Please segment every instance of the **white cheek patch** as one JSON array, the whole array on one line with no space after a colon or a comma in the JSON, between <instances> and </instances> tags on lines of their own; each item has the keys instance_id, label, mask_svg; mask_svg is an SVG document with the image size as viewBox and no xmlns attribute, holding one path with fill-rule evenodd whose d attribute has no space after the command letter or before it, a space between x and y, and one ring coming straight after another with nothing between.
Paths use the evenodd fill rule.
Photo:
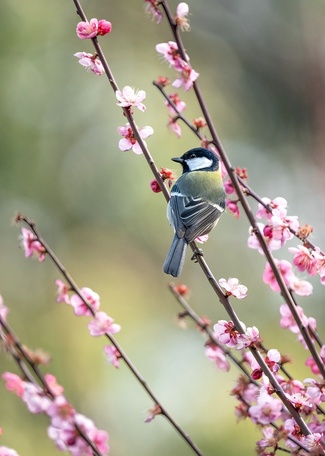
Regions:
<instances>
[{"instance_id":1,"label":"white cheek patch","mask_svg":"<svg viewBox=\"0 0 325 456\"><path fill-rule=\"evenodd\" d=\"M211 167L213 163L213 161L212 160L207 158L208 157L196 157L194 158L193 158L186 160L186 162L191 172L192 171L193 171Z\"/></svg>"}]
</instances>

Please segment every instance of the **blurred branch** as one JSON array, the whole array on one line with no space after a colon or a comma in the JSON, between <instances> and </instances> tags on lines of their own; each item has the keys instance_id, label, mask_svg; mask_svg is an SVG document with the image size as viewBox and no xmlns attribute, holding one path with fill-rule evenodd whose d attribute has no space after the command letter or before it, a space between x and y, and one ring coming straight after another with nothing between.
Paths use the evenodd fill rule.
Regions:
<instances>
[{"instance_id":1,"label":"blurred branch","mask_svg":"<svg viewBox=\"0 0 325 456\"><path fill-rule=\"evenodd\" d=\"M198 456L202 456L203 454L192 440L164 407L158 398L141 375L126 353L111 334L105 334L108 340L112 343L119 353L119 357L123 360L135 378L141 385L147 394L158 407L160 412L180 435L182 438ZM18 215L17 220L25 223L32 231L45 250L47 254L51 259L56 267L60 272L72 290L77 294L87 307L93 316L95 316L95 312L91 304L82 292L80 288L50 247L40 234L34 222L29 220L28 218L22 215Z\"/></svg>"}]
</instances>

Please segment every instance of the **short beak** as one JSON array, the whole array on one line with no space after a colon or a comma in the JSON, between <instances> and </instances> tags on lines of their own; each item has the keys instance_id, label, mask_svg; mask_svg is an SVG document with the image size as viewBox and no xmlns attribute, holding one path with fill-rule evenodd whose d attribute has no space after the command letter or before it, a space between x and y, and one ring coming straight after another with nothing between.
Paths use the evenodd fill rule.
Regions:
<instances>
[{"instance_id":1,"label":"short beak","mask_svg":"<svg viewBox=\"0 0 325 456\"><path fill-rule=\"evenodd\" d=\"M182 163L185 161L180 157L175 157L171 159L172 161L180 163Z\"/></svg>"}]
</instances>

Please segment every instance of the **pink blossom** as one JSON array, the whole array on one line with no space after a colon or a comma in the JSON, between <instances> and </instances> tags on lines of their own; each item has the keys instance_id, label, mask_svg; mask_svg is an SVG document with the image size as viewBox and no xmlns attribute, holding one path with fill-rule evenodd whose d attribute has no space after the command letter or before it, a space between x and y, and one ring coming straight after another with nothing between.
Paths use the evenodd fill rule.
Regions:
<instances>
[{"instance_id":1,"label":"pink blossom","mask_svg":"<svg viewBox=\"0 0 325 456\"><path fill-rule=\"evenodd\" d=\"M189 7L186 2L182 2L178 4L176 11L175 21L177 26L179 26L181 30L185 31L189 31L190 27L189 22L187 16L189 13Z\"/></svg>"},{"instance_id":2,"label":"pink blossom","mask_svg":"<svg viewBox=\"0 0 325 456\"><path fill-rule=\"evenodd\" d=\"M92 54L84 52L79 52L74 54L79 60L79 64L81 64L86 70L91 72L95 74L96 75L101 76L105 71L101 61L96 53Z\"/></svg>"},{"instance_id":3,"label":"pink blossom","mask_svg":"<svg viewBox=\"0 0 325 456\"><path fill-rule=\"evenodd\" d=\"M213 362L216 367L225 372L228 372L230 369L230 364L224 352L221 348L214 344L208 344L205 349L205 356L206 356Z\"/></svg>"},{"instance_id":4,"label":"pink blossom","mask_svg":"<svg viewBox=\"0 0 325 456\"><path fill-rule=\"evenodd\" d=\"M294 437L295 439L300 440L302 436L302 433L300 428L293 418L288 418L284 423L283 427L287 434L288 434ZM286 445L292 450L296 450L299 446L293 442L289 439L286 440Z\"/></svg>"},{"instance_id":5,"label":"pink blossom","mask_svg":"<svg viewBox=\"0 0 325 456\"><path fill-rule=\"evenodd\" d=\"M322 381L322 383L317 382L315 379L308 378L304 380L304 382L307 386L306 391L306 393L309 399L313 404L317 404L318 406L321 402L325 402L325 385Z\"/></svg>"},{"instance_id":6,"label":"pink blossom","mask_svg":"<svg viewBox=\"0 0 325 456\"><path fill-rule=\"evenodd\" d=\"M51 425L57 428L63 428L67 426L67 422L73 425L74 415L75 417L75 411L72 406L63 395L57 395L54 399L46 411L46 413L51 419Z\"/></svg>"},{"instance_id":7,"label":"pink blossom","mask_svg":"<svg viewBox=\"0 0 325 456\"><path fill-rule=\"evenodd\" d=\"M267 353L266 358L265 356L265 361L267 365L273 373L277 373L278 372L280 368L279 361L281 360L281 356L277 349L270 349ZM254 380L257 380L261 378L263 374L263 372L261 368L251 353L246 353L245 356L245 360L250 359L250 365L252 369L252 373L251 375Z\"/></svg>"},{"instance_id":8,"label":"pink blossom","mask_svg":"<svg viewBox=\"0 0 325 456\"><path fill-rule=\"evenodd\" d=\"M0 318L5 322L9 311L8 307L5 306L4 303L2 296L0 294ZM1 323L0 325L1 327Z\"/></svg>"},{"instance_id":9,"label":"pink blossom","mask_svg":"<svg viewBox=\"0 0 325 456\"><path fill-rule=\"evenodd\" d=\"M127 151L131 149L137 154L141 154L142 150L139 144L134 135L134 132L128 122L124 127L118 127L118 133L124 137L119 142L119 149L123 151ZM152 135L154 131L151 126L146 126L138 130L141 138L144 139ZM146 145L145 141L142 142Z\"/></svg>"},{"instance_id":10,"label":"pink blossom","mask_svg":"<svg viewBox=\"0 0 325 456\"><path fill-rule=\"evenodd\" d=\"M293 277L292 281L290 285L291 288L297 295L302 296L310 296L313 292L313 286L308 281L302 280L301 280L297 277Z\"/></svg>"},{"instance_id":11,"label":"pink blossom","mask_svg":"<svg viewBox=\"0 0 325 456\"><path fill-rule=\"evenodd\" d=\"M13 449L9 448L5 446L0 446L0 456L19 456L17 452Z\"/></svg>"},{"instance_id":12,"label":"pink blossom","mask_svg":"<svg viewBox=\"0 0 325 456\"><path fill-rule=\"evenodd\" d=\"M228 322L224 320L219 320L213 327L215 335L220 343L223 344L227 345L229 347L236 347L238 343L238 339L240 335L240 334L235 328L234 324L232 321Z\"/></svg>"},{"instance_id":13,"label":"pink blossom","mask_svg":"<svg viewBox=\"0 0 325 456\"><path fill-rule=\"evenodd\" d=\"M263 449L270 447L274 448L277 444L277 440L275 437L275 429L270 426L264 426L262 429L263 434L264 438L258 441L257 440L257 444L258 448ZM262 454L264 453L258 452L258 454Z\"/></svg>"},{"instance_id":14,"label":"pink blossom","mask_svg":"<svg viewBox=\"0 0 325 456\"><path fill-rule=\"evenodd\" d=\"M64 389L57 381L56 377L51 374L45 374L45 379L50 390L53 394L57 396L62 394L64 390Z\"/></svg>"},{"instance_id":15,"label":"pink blossom","mask_svg":"<svg viewBox=\"0 0 325 456\"><path fill-rule=\"evenodd\" d=\"M24 390L24 382L18 375L8 372L2 373L2 377L5 382L5 387L8 391L13 392L19 397L22 397Z\"/></svg>"},{"instance_id":16,"label":"pink blossom","mask_svg":"<svg viewBox=\"0 0 325 456\"><path fill-rule=\"evenodd\" d=\"M268 366L273 373L277 373L280 368L279 362L281 361L281 355L277 349L270 349L269 351L268 349L267 355L265 359L265 361Z\"/></svg>"},{"instance_id":17,"label":"pink blossom","mask_svg":"<svg viewBox=\"0 0 325 456\"><path fill-rule=\"evenodd\" d=\"M121 356L119 352L114 345L107 345L104 347L104 351L106 355L109 362L116 368L120 367L119 366L119 360Z\"/></svg>"},{"instance_id":18,"label":"pink blossom","mask_svg":"<svg viewBox=\"0 0 325 456\"><path fill-rule=\"evenodd\" d=\"M98 22L98 35L103 36L110 33L112 29L112 25L109 21L102 19L99 21Z\"/></svg>"},{"instance_id":19,"label":"pink blossom","mask_svg":"<svg viewBox=\"0 0 325 456\"><path fill-rule=\"evenodd\" d=\"M309 408L313 407L308 397L306 397L306 393L304 392L297 392L299 393L294 393L292 394L286 393L286 396L294 406L297 410L301 410L303 408Z\"/></svg>"},{"instance_id":20,"label":"pink blossom","mask_svg":"<svg viewBox=\"0 0 325 456\"><path fill-rule=\"evenodd\" d=\"M281 416L282 406L282 402L278 399L271 396L266 392L261 390L261 392L257 400L257 405L251 406L249 409L249 414L253 422L256 423L265 425L277 420Z\"/></svg>"},{"instance_id":21,"label":"pink blossom","mask_svg":"<svg viewBox=\"0 0 325 456\"><path fill-rule=\"evenodd\" d=\"M316 455L323 454L324 450L324 435L321 433L313 433L302 437L301 440L304 446L306 446L309 451L310 449L310 454Z\"/></svg>"},{"instance_id":22,"label":"pink blossom","mask_svg":"<svg viewBox=\"0 0 325 456\"><path fill-rule=\"evenodd\" d=\"M105 334L115 334L121 330L121 326L112 322L115 321L105 313L106 312L96 312L95 318L89 322L88 327L91 335L96 337L101 336Z\"/></svg>"},{"instance_id":23,"label":"pink blossom","mask_svg":"<svg viewBox=\"0 0 325 456\"><path fill-rule=\"evenodd\" d=\"M145 2L145 8L147 15L152 17L152 19L155 19L158 25L161 21L163 16L158 6L158 1L156 0L144 0Z\"/></svg>"},{"instance_id":24,"label":"pink blossom","mask_svg":"<svg viewBox=\"0 0 325 456\"><path fill-rule=\"evenodd\" d=\"M257 218L261 218L266 217L267 219L271 219L272 215L277 215L282 218L286 216L287 214L287 202L284 198L280 197L278 197L273 200L270 199L266 197L263 197L262 200L264 204L269 205L272 210L272 212L268 211L263 205L259 203L258 208L256 215Z\"/></svg>"},{"instance_id":25,"label":"pink blossom","mask_svg":"<svg viewBox=\"0 0 325 456\"><path fill-rule=\"evenodd\" d=\"M303 272L306 271L309 275L313 276L317 274L318 267L318 260L309 249L302 245L298 245L298 248L290 247L288 250L292 253L294 253L293 264L297 267L299 271Z\"/></svg>"},{"instance_id":26,"label":"pink blossom","mask_svg":"<svg viewBox=\"0 0 325 456\"><path fill-rule=\"evenodd\" d=\"M83 21L79 22L77 25L76 31L77 35L80 39L89 39L94 37L97 36L98 32L98 21L96 18L92 18L89 22Z\"/></svg>"},{"instance_id":27,"label":"pink blossom","mask_svg":"<svg viewBox=\"0 0 325 456\"><path fill-rule=\"evenodd\" d=\"M73 421L69 415L67 420L57 421L57 425L53 425L53 416L51 425L48 429L48 435L55 443L58 448L63 451L68 451L73 455L90 455L92 452L88 444L81 436L78 430L78 427L82 431L93 444L96 445L100 453L105 455L109 451L108 440L108 436L106 432L97 429L92 420L80 414L74 414Z\"/></svg>"},{"instance_id":28,"label":"pink blossom","mask_svg":"<svg viewBox=\"0 0 325 456\"><path fill-rule=\"evenodd\" d=\"M249 235L247 243L248 247L253 249L257 249L260 254L264 254L263 249L262 249L259 241L255 233L255 231L251 226L249 229ZM262 235L264 227L264 224L260 223L257 223L257 228L258 230Z\"/></svg>"},{"instance_id":29,"label":"pink blossom","mask_svg":"<svg viewBox=\"0 0 325 456\"><path fill-rule=\"evenodd\" d=\"M181 66L180 62L182 59L179 53L178 47L176 43L172 41L167 42L169 43L160 43L156 45L156 51L163 56L163 57L167 62L168 63L175 68L175 67L180 68Z\"/></svg>"},{"instance_id":30,"label":"pink blossom","mask_svg":"<svg viewBox=\"0 0 325 456\"><path fill-rule=\"evenodd\" d=\"M194 70L186 61L182 60L181 59L181 64L179 68L175 67L176 70L179 71L180 75L172 84L172 86L178 88L183 87L185 91L187 91L191 89L194 83L200 74Z\"/></svg>"},{"instance_id":31,"label":"pink blossom","mask_svg":"<svg viewBox=\"0 0 325 456\"><path fill-rule=\"evenodd\" d=\"M95 18L93 18L89 21L82 21L77 24L76 32L78 37L81 39L89 39L93 38L98 35L105 35L111 32L112 27L111 23L103 19L99 21Z\"/></svg>"},{"instance_id":32,"label":"pink blossom","mask_svg":"<svg viewBox=\"0 0 325 456\"><path fill-rule=\"evenodd\" d=\"M283 328L288 329L292 332L296 334L298 334L300 331L295 320L289 307L287 304L284 304L280 306L280 313L282 317L280 321L280 326ZM296 306L296 310L298 313L303 325L308 326L308 318L305 316L303 308L299 306Z\"/></svg>"},{"instance_id":33,"label":"pink blossom","mask_svg":"<svg viewBox=\"0 0 325 456\"><path fill-rule=\"evenodd\" d=\"M100 453L104 455L108 454L110 448L108 444L109 437L106 431L102 430L94 429L88 435L93 443L95 444Z\"/></svg>"},{"instance_id":34,"label":"pink blossom","mask_svg":"<svg viewBox=\"0 0 325 456\"><path fill-rule=\"evenodd\" d=\"M306 360L305 365L309 367L314 374L319 375L320 375L320 371L313 357L311 356ZM325 364L325 345L323 345L320 351L320 356L324 364Z\"/></svg>"},{"instance_id":35,"label":"pink blossom","mask_svg":"<svg viewBox=\"0 0 325 456\"><path fill-rule=\"evenodd\" d=\"M233 200L229 199L227 199L226 202L226 207L230 213L231 213L238 219L240 215L240 211L238 205L238 201Z\"/></svg>"},{"instance_id":36,"label":"pink blossom","mask_svg":"<svg viewBox=\"0 0 325 456\"><path fill-rule=\"evenodd\" d=\"M155 179L151 180L150 184L151 190L155 193L160 193L162 191L160 186L157 180L158 179Z\"/></svg>"},{"instance_id":37,"label":"pink blossom","mask_svg":"<svg viewBox=\"0 0 325 456\"><path fill-rule=\"evenodd\" d=\"M180 126L178 123L178 117L170 117L169 121L167 125L170 131L176 134L177 137L180 138L182 134L182 131Z\"/></svg>"},{"instance_id":38,"label":"pink blossom","mask_svg":"<svg viewBox=\"0 0 325 456\"><path fill-rule=\"evenodd\" d=\"M272 215L269 219L269 224L264 228L263 233L265 237L269 237L275 241L279 241L279 248L283 246L287 241L293 238L294 234L289 230L291 229L295 231L298 227L299 223L296 216L282 218L276 215Z\"/></svg>"},{"instance_id":39,"label":"pink blossom","mask_svg":"<svg viewBox=\"0 0 325 456\"><path fill-rule=\"evenodd\" d=\"M129 86L125 86L121 91L117 90L115 94L118 101L117 104L118 106L126 108L130 108L132 106L137 107L140 111L144 112L146 109L145 105L141 102L146 98L146 92L143 90L137 90L137 91L133 88Z\"/></svg>"},{"instance_id":40,"label":"pink blossom","mask_svg":"<svg viewBox=\"0 0 325 456\"><path fill-rule=\"evenodd\" d=\"M230 178L228 179L224 182L224 186L226 193L227 194L229 195L235 193L235 190L232 182Z\"/></svg>"},{"instance_id":41,"label":"pink blossom","mask_svg":"<svg viewBox=\"0 0 325 456\"><path fill-rule=\"evenodd\" d=\"M247 362L252 370L253 371L260 368L260 367L258 363L253 355L250 351L245 351L243 357L245 362Z\"/></svg>"},{"instance_id":42,"label":"pink blossom","mask_svg":"<svg viewBox=\"0 0 325 456\"><path fill-rule=\"evenodd\" d=\"M248 327L246 328L244 333L239 335L238 338L238 343L236 348L239 350L249 347L255 344L259 339L259 330L254 326L252 327Z\"/></svg>"},{"instance_id":43,"label":"pink blossom","mask_svg":"<svg viewBox=\"0 0 325 456\"><path fill-rule=\"evenodd\" d=\"M64 421L62 426L57 427L51 424L48 428L48 437L53 440L55 444L60 451L68 451L72 450L72 445L74 450L76 450L76 443L82 439L78 436L78 432L73 422ZM71 454L75 454L77 456L81 453L74 451L75 452Z\"/></svg>"},{"instance_id":44,"label":"pink blossom","mask_svg":"<svg viewBox=\"0 0 325 456\"><path fill-rule=\"evenodd\" d=\"M218 282L221 288L222 287L226 292L226 296L233 296L237 298L238 299L244 299L247 295L247 287L239 283L239 280L236 278L230 278L227 280L223 278L221 278Z\"/></svg>"},{"instance_id":45,"label":"pink blossom","mask_svg":"<svg viewBox=\"0 0 325 456\"><path fill-rule=\"evenodd\" d=\"M92 312L91 311L86 304L79 295L73 294L70 299L70 303L74 309L75 315L80 316L91 316ZM82 294L89 303L91 307L94 312L98 311L100 304L100 300L99 295L88 287L85 287L80 290Z\"/></svg>"},{"instance_id":46,"label":"pink blossom","mask_svg":"<svg viewBox=\"0 0 325 456\"><path fill-rule=\"evenodd\" d=\"M38 241L37 237L28 229L24 227L22 227L22 234L20 237L21 241L21 245L25 253L26 258L30 257L34 255L38 256L39 261L41 262L45 260L45 257L46 251L42 244Z\"/></svg>"},{"instance_id":47,"label":"pink blossom","mask_svg":"<svg viewBox=\"0 0 325 456\"><path fill-rule=\"evenodd\" d=\"M24 382L24 390L22 395L22 399L27 406L28 410L32 413L38 414L39 413L46 412L48 408L51 404L51 400L46 395L44 391L40 387L33 384L29 382Z\"/></svg>"},{"instance_id":48,"label":"pink blossom","mask_svg":"<svg viewBox=\"0 0 325 456\"><path fill-rule=\"evenodd\" d=\"M57 297L56 301L59 303L60 302L65 302L66 304L70 304L70 299L68 293L70 291L70 287L68 286L63 282L59 279L58 278L55 282L55 283L58 287L57 293Z\"/></svg>"},{"instance_id":49,"label":"pink blossom","mask_svg":"<svg viewBox=\"0 0 325 456\"><path fill-rule=\"evenodd\" d=\"M178 112L180 113L185 110L186 106L186 103L180 99L177 93L173 93L169 95L170 100L173 102ZM165 104L166 106L170 112L170 113L174 115L177 114L177 113L172 105L166 99Z\"/></svg>"},{"instance_id":50,"label":"pink blossom","mask_svg":"<svg viewBox=\"0 0 325 456\"><path fill-rule=\"evenodd\" d=\"M286 285L291 288L293 282L294 276L292 269L292 265L286 260L278 260L274 259L275 263L280 273L281 274ZM266 264L263 275L263 279L264 283L269 284L270 288L274 291L280 291L280 287L274 275L274 273L269 263Z\"/></svg>"}]
</instances>

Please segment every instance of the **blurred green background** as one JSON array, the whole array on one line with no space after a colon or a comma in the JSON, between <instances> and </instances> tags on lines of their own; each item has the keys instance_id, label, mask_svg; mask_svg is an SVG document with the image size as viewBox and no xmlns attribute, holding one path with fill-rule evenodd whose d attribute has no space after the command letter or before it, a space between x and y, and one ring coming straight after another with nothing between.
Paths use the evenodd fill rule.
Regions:
<instances>
[{"instance_id":1,"label":"blurred green background","mask_svg":"<svg viewBox=\"0 0 325 456\"><path fill-rule=\"evenodd\" d=\"M123 326L117 339L174 418L183 426L206 455L252 455L259 434L248 421L238 424L234 415L235 401L228 395L238 375L234 366L228 374L218 372L203 355L204 338L190 325L185 332L176 325L178 306L167 290L168 278L162 272L162 265L173 235L166 219L164 198L150 191L151 174L142 156L118 150L117 127L125 123L106 78L86 73L72 54L79 51L93 52L91 43L79 41L74 31L78 20L73 3L61 0L55 2L3 0L1 7L1 127L0 178L0 291L10 309L9 321L23 342L33 348L41 347L53 356L48 371L56 375L77 410L94 419L97 426L110 432L111 455L189 455L193 453L162 418L143 424L152 403L124 366L117 370L107 364L101 351L106 341L89 337L85 319L76 319L68 306L55 303L55 279L60 277L48 259L42 264L25 258L16 241L20 230L10 222L18 211L37 221L39 229L80 286L89 286L100 294L103 309ZM193 66L200 74L199 83L232 164L248 168L251 186L262 196L287 198L290 215L298 215L301 224L308 223L315 227L313 242L324 247L324 159L325 65L324 2L315 0L189 0L192 33L182 35ZM173 167L170 158L198 145L197 139L184 128L180 141L166 129L167 113L162 98L150 82L160 75L174 75L158 58L154 45L172 39L165 21L158 26L144 16L143 0L83 1L86 16L110 19L114 32L100 41L119 86L130 85L147 91L146 113L135 112L138 126L151 125L156 132L147 142L158 166ZM258 326L268 347L277 348L295 358L291 373L301 380L310 375L304 364L306 353L295 341L295 337L279 328L279 307L283 300L260 281L265 259L246 248L248 225L245 216L238 220L225 214L203 251L216 277L238 277L249 289L248 299L233 304L244 323ZM23 404L0 385L0 425L4 431L0 444L15 448L21 456L58 454L46 435L47 417L29 415ZM192 288L191 304L200 315L208 315L213 322L226 316L197 266L188 260L180 280ZM324 319L323 288L315 277L313 297L298 299L308 315ZM200 115L192 93L183 94L189 120ZM1 371L18 371L9 357L1 355ZM274 254L279 259L290 258L286 248ZM174 12L178 2L170 1Z\"/></svg>"}]
</instances>

